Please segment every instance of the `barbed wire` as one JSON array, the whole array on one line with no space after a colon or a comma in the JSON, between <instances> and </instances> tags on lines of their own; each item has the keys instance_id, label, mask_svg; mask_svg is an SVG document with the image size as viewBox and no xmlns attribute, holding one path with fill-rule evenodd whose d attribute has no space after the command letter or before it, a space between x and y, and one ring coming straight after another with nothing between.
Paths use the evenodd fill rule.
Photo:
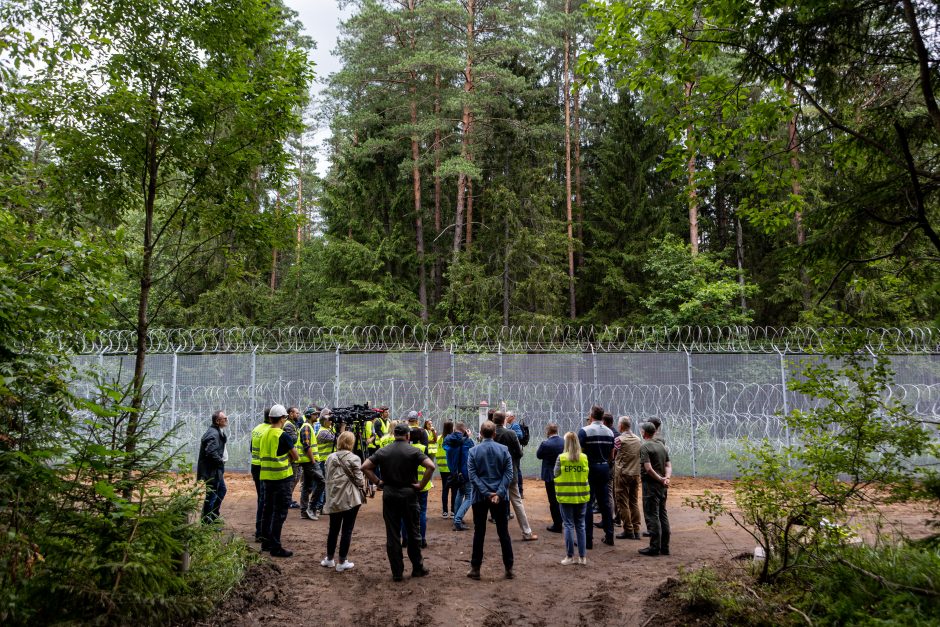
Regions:
<instances>
[{"instance_id":1,"label":"barbed wire","mask_svg":"<svg viewBox=\"0 0 940 627\"><path fill-rule=\"evenodd\" d=\"M859 337L872 352L940 354L940 329L933 327L884 328L731 326L719 327L509 326L427 326L394 326L196 328L150 329L147 342L150 354L265 353L294 353L336 351L357 352L407 352L445 350L470 353L629 352L775 353L807 354L824 352L828 347ZM51 332L43 339L62 350L85 355L129 354L136 350L137 336L135 330L97 330L78 334ZM19 347L25 352L29 348L24 344Z\"/></svg>"}]
</instances>

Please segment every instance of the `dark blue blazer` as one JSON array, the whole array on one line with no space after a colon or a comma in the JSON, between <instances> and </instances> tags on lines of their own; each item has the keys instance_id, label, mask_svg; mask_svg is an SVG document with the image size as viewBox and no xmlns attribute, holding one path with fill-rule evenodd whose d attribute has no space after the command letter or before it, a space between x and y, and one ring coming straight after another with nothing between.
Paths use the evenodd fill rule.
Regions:
<instances>
[{"instance_id":1,"label":"dark blue blazer","mask_svg":"<svg viewBox=\"0 0 940 627\"><path fill-rule=\"evenodd\" d=\"M546 481L554 481L554 467L557 459L564 449L564 440L561 436L556 434L541 442L536 453L536 457L542 461L541 466L541 480Z\"/></svg>"}]
</instances>

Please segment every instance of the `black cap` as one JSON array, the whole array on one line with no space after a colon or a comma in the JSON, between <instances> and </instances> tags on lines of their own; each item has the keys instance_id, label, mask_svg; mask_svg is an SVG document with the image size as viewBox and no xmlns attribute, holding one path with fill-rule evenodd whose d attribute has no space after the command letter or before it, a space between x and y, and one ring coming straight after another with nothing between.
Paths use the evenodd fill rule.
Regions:
<instances>
[{"instance_id":1,"label":"black cap","mask_svg":"<svg viewBox=\"0 0 940 627\"><path fill-rule=\"evenodd\" d=\"M405 436L409 435L410 431L410 427L406 424L397 424L394 428L393 432L395 436Z\"/></svg>"}]
</instances>

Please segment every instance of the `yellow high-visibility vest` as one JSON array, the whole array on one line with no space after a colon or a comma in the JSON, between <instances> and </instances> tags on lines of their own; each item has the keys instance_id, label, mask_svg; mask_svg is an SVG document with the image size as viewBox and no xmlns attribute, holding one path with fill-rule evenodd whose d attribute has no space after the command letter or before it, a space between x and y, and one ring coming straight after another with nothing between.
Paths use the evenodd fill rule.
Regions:
<instances>
[{"instance_id":1,"label":"yellow high-visibility vest","mask_svg":"<svg viewBox=\"0 0 940 627\"><path fill-rule=\"evenodd\" d=\"M277 453L280 437L283 432L280 428L272 427L262 436L260 447L260 463L261 467L260 480L281 480L292 476L293 472L289 458L289 452L279 455Z\"/></svg>"},{"instance_id":2,"label":"yellow high-visibility vest","mask_svg":"<svg viewBox=\"0 0 940 627\"><path fill-rule=\"evenodd\" d=\"M559 503L574 504L587 503L590 499L590 489L588 481L589 464L586 454L581 453L579 461L575 462L570 461L564 452L559 456L561 473L555 479L555 486L556 496Z\"/></svg>"},{"instance_id":3,"label":"yellow high-visibility vest","mask_svg":"<svg viewBox=\"0 0 940 627\"><path fill-rule=\"evenodd\" d=\"M251 459L251 466L260 466L260 445L262 437L272 426L268 423L262 423L254 427L251 433L250 443Z\"/></svg>"}]
</instances>

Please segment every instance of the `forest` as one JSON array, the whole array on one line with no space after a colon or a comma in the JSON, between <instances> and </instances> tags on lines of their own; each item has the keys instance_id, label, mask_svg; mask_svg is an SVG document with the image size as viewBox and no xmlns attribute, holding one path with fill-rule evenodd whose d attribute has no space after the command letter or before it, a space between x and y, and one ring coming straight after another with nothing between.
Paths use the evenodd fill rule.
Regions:
<instances>
[{"instance_id":1,"label":"forest","mask_svg":"<svg viewBox=\"0 0 940 627\"><path fill-rule=\"evenodd\" d=\"M4 0L0 2L0 623L175 624L197 619L237 585L255 559L247 545L192 523L201 496L160 427L162 408L147 403L148 333L162 329L456 325L496 327L917 327L933 338L940 315L940 6L925 0L652 0L344 0L335 73L321 73L310 53L335 42L312 40L285 0ZM854 620L844 590L891 591L878 617L902 606L911 623L937 617L936 544L871 548L870 562L853 562L831 528L790 545L793 524L834 520L886 485L905 498L937 499L936 471L906 467L909 459L937 458L935 426L914 420L887 392L892 375L876 355L863 364L852 345L839 374L819 367L801 385L828 409L788 417L795 432L824 423L840 427L789 451L769 451L752 442L737 460L746 528L768 551L760 583L785 585L769 614L758 606L746 621L723 605L713 573L695 572L685 580L735 622L828 616L832 625ZM135 338L133 370L126 385L100 378L94 398L78 398L70 390L72 339L103 329L131 329ZM826 573L834 614L804 596L803 569ZM706 495L691 505L713 517L729 514L725 504ZM879 430L872 417L890 416L898 430ZM858 480L845 491L841 475Z\"/></svg>"}]
</instances>

